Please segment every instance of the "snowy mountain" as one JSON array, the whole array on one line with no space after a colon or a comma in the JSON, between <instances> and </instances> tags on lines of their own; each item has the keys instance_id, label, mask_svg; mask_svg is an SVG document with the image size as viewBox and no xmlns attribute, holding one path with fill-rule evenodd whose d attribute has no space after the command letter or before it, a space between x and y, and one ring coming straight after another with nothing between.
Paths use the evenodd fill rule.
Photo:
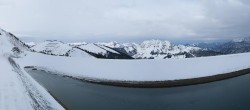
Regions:
<instances>
[{"instance_id":1,"label":"snowy mountain","mask_svg":"<svg viewBox=\"0 0 250 110\"><path fill-rule=\"evenodd\" d=\"M216 48L215 49L215 50L220 52L224 54L230 54L241 53L250 52L250 37L246 37L248 38L235 39L229 42L223 44Z\"/></svg>"},{"instance_id":2,"label":"snowy mountain","mask_svg":"<svg viewBox=\"0 0 250 110\"><path fill-rule=\"evenodd\" d=\"M104 46L109 47L119 52L124 53L130 56L132 56L136 54L137 53L136 49L137 51L137 48L139 45L135 43L125 43L121 44L115 41L112 41L108 43L100 43L102 42L95 43L100 46Z\"/></svg>"},{"instance_id":3,"label":"snowy mountain","mask_svg":"<svg viewBox=\"0 0 250 110\"><path fill-rule=\"evenodd\" d=\"M15 50L22 51L31 51L28 45L27 45L14 35L1 29L0 30L0 41L1 53L8 53L12 51L13 51L14 46L17 49Z\"/></svg>"},{"instance_id":4,"label":"snowy mountain","mask_svg":"<svg viewBox=\"0 0 250 110\"><path fill-rule=\"evenodd\" d=\"M0 43L1 47L6 47L0 51L13 51L17 50L26 51L34 51L46 54L58 56L83 57L88 57L93 56L97 58L120 59L155 59L178 58L187 58L194 57L213 56L218 55L239 53L250 52L250 37L245 38L235 39L229 42L223 43L199 43L191 45L176 45L172 44L168 41L154 40L149 40L145 41L140 44L134 43L120 43L113 41L114 42L104 43L99 42L97 43L85 43L87 42L69 43L68 44L58 41L53 41L49 40L41 43L36 44L32 42L27 44L22 41L12 34L1 29L0 30Z\"/></svg>"},{"instance_id":5,"label":"snowy mountain","mask_svg":"<svg viewBox=\"0 0 250 110\"><path fill-rule=\"evenodd\" d=\"M189 46L179 45L174 45L169 42L170 41L152 40L148 40L143 42L140 44L132 43L128 43L120 44L116 42L104 43L99 43L97 44L102 45L113 48L118 51L125 53L137 59L157 59L176 58L183 58L194 57L196 56L192 54L192 52L202 50L201 48Z\"/></svg>"},{"instance_id":6,"label":"snowy mountain","mask_svg":"<svg viewBox=\"0 0 250 110\"><path fill-rule=\"evenodd\" d=\"M37 52L46 54L50 55L61 56L78 57L89 57L91 56L87 53L79 49L73 47L68 44L66 44L62 42L54 40L47 40L47 41L40 43L36 44L35 46L31 47L31 49Z\"/></svg>"},{"instance_id":7,"label":"snowy mountain","mask_svg":"<svg viewBox=\"0 0 250 110\"><path fill-rule=\"evenodd\" d=\"M123 44L115 42L103 43L100 42L96 43L87 43L83 42L77 43L65 43L58 41L47 40L47 41L40 43L29 47L34 51L50 55L61 56L66 56L73 57L77 56L82 57L92 56L97 58L118 59L157 59L178 58L187 58L196 57L211 56L220 55L223 53L216 51L210 50L206 48L194 47L196 46L188 45L176 45L172 44L168 41L154 40L149 40L145 41L140 44L134 43L123 43Z\"/></svg>"},{"instance_id":8,"label":"snowy mountain","mask_svg":"<svg viewBox=\"0 0 250 110\"><path fill-rule=\"evenodd\" d=\"M1 97L6 97L2 99L0 99L0 109L3 110L44 110L48 109L53 110L64 110L64 109L49 93L32 78L28 75L28 73L21 68L19 63L15 61L24 57L31 54L32 50L28 48L30 47L27 45L12 34L1 29L0 30L0 68L1 66L0 73L0 91Z\"/></svg>"},{"instance_id":9,"label":"snowy mountain","mask_svg":"<svg viewBox=\"0 0 250 110\"><path fill-rule=\"evenodd\" d=\"M206 78L202 83L224 79L225 79L249 73L250 63L250 53L198 58L177 60L179 59L169 60L135 60L131 61L127 60L101 60L89 58L73 58L57 57L36 53L27 52L27 56L18 58L12 58L10 53L14 50L27 51L32 51L31 49L48 54L59 55L67 55L69 56L79 52L84 54L99 55L108 58L122 57L123 53L112 48L120 49L124 49L124 51L138 56L144 58L163 58L167 55L176 57L183 56L187 57L188 53L195 56L194 52L207 51L197 47L178 45L174 45L167 41L154 40L146 41L141 44L117 44L113 43L109 45L109 47L104 44L87 44L71 45L56 41L46 41L31 48L12 34L0 29L0 80L0 91L1 95L0 108L2 110L65 110L61 104L67 105L67 103L61 103L57 102L48 89L32 77L24 69L31 66L34 70L49 71L48 74L53 73L61 75L57 77L67 77L78 80L104 84L120 84L125 85L129 84L133 85L136 84L143 85L140 87L145 87L144 84L149 84L152 82L160 84L160 88L165 85L176 83L183 84L177 81L192 82L194 78L194 84L198 84ZM237 45L244 45L250 43L246 40L242 41L232 42L231 43L237 43ZM165 81L168 83L160 83Z\"/></svg>"},{"instance_id":10,"label":"snowy mountain","mask_svg":"<svg viewBox=\"0 0 250 110\"><path fill-rule=\"evenodd\" d=\"M31 49L37 52L46 54L50 55L59 56L78 57L88 57L92 56L98 58L118 59L131 59L133 58L123 53L120 53L116 51L111 48L101 45L99 45L91 43L84 43L86 42L78 43L69 43L67 44L60 41L54 40L47 40L47 41L40 43L36 44L35 46L31 47Z\"/></svg>"},{"instance_id":11,"label":"snowy mountain","mask_svg":"<svg viewBox=\"0 0 250 110\"><path fill-rule=\"evenodd\" d=\"M203 56L203 54L207 54L208 56L221 55L232 54L241 53L250 52L250 37L245 37L247 38L240 38L234 39L230 41L226 42L220 42L204 43L199 43L188 45L186 46L193 46L201 48L203 48L203 52L194 52L196 55L197 53ZM206 51L204 53L204 50L208 50Z\"/></svg>"},{"instance_id":12,"label":"snowy mountain","mask_svg":"<svg viewBox=\"0 0 250 110\"><path fill-rule=\"evenodd\" d=\"M158 58L162 59L169 58L184 58L188 57L188 54L193 56L195 56L191 54L191 50L192 51L200 50L200 48L188 46L180 45L174 45L172 44L168 41L152 40L148 40L150 41L145 41L141 44L139 48L137 48L137 54L133 56L137 58L154 58L152 59Z\"/></svg>"},{"instance_id":13,"label":"snowy mountain","mask_svg":"<svg viewBox=\"0 0 250 110\"><path fill-rule=\"evenodd\" d=\"M102 58L115 59L133 59L132 57L126 54L116 51L116 50L104 45L97 44L91 43L87 44L85 44L77 46L75 47L78 48L98 58Z\"/></svg>"}]
</instances>

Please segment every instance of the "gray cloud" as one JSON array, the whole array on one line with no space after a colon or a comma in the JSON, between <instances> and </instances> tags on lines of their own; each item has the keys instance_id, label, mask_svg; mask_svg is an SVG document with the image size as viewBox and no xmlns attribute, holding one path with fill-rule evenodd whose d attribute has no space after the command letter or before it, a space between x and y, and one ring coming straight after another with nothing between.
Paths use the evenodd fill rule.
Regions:
<instances>
[{"instance_id":1,"label":"gray cloud","mask_svg":"<svg viewBox=\"0 0 250 110\"><path fill-rule=\"evenodd\" d=\"M166 39L171 38L185 39L192 38L202 39L227 38L250 36L250 4L249 0L135 0L58 0L0 0L0 27L19 35L38 36L70 37L78 37L95 39L116 38L123 39L158 38Z\"/></svg>"}]
</instances>

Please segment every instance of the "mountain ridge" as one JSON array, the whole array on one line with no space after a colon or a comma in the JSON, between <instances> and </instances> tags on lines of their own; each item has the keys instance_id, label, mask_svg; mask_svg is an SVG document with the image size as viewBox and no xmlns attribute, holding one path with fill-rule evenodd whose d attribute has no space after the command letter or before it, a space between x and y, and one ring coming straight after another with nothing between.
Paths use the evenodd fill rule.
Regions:
<instances>
[{"instance_id":1,"label":"mountain ridge","mask_svg":"<svg viewBox=\"0 0 250 110\"><path fill-rule=\"evenodd\" d=\"M119 43L115 41L110 42L106 43L102 42L92 43L81 42L77 43L65 43L60 41L54 40L47 40L44 42L36 44L32 43L28 45L22 41L17 37L11 33L5 31L0 28L0 45L7 47L0 51L13 51L14 46L16 50L20 50L37 52L45 54L57 56L80 57L92 57L108 59L158 59L181 58L188 58L197 57L212 56L230 54L250 52L250 37L242 38L238 39L234 39L228 42L222 43L200 43L189 45L172 44L172 43L166 40L157 40L159 39L146 40L141 43ZM8 37L1 37L6 36Z\"/></svg>"}]
</instances>

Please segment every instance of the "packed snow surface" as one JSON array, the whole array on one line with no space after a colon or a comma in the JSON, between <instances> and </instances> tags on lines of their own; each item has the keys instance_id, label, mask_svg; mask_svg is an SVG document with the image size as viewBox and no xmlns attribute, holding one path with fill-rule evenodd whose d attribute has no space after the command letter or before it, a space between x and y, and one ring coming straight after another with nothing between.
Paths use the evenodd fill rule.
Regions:
<instances>
[{"instance_id":1,"label":"packed snow surface","mask_svg":"<svg viewBox=\"0 0 250 110\"><path fill-rule=\"evenodd\" d=\"M78 78L88 78L109 80L124 81L162 81L171 80L186 79L203 77L232 72L235 71L250 68L250 53L246 53L220 56L183 59L156 60L114 60L100 59L78 58L71 58L59 57L47 56L34 53L30 53L24 58L18 60L23 67L28 66L34 66L41 67L45 69L57 71L60 74L71 76Z\"/></svg>"}]
</instances>

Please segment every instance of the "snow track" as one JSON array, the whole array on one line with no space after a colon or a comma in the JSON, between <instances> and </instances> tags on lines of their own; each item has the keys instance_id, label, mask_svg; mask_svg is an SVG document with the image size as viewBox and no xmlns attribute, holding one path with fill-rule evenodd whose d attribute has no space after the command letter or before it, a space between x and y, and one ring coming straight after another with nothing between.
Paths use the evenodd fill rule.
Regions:
<instances>
[{"instance_id":1,"label":"snow track","mask_svg":"<svg viewBox=\"0 0 250 110\"><path fill-rule=\"evenodd\" d=\"M0 73L1 74L0 81L0 110L63 110L64 108L56 102L50 94L42 87L36 82L22 69L20 67L13 59L14 58L4 56L0 56L0 61L1 59L0 66L1 66Z\"/></svg>"},{"instance_id":2,"label":"snow track","mask_svg":"<svg viewBox=\"0 0 250 110\"><path fill-rule=\"evenodd\" d=\"M15 72L19 74L18 75L27 92L28 92L29 97L32 99L32 103L31 104L33 108L33 109L38 110L52 110L52 107L49 106L49 102L44 99L44 98L34 86L35 85L32 85L29 81L29 80L24 74L21 70L20 66L17 64L15 62L12 58L9 57L8 59L10 63L14 69Z\"/></svg>"}]
</instances>

